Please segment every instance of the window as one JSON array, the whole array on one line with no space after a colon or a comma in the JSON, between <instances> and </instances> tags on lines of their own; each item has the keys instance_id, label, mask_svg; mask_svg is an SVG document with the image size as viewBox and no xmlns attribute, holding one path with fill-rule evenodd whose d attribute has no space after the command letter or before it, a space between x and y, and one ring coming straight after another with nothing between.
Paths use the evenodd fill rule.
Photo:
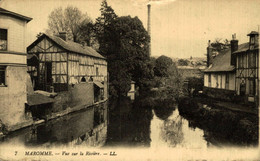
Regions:
<instances>
[{"instance_id":1,"label":"window","mask_svg":"<svg viewBox=\"0 0 260 161\"><path fill-rule=\"evenodd\" d=\"M7 49L7 29L0 29L0 51L6 51Z\"/></svg>"},{"instance_id":2,"label":"window","mask_svg":"<svg viewBox=\"0 0 260 161\"><path fill-rule=\"evenodd\" d=\"M209 74L208 77L208 87L211 87L211 74Z\"/></svg>"},{"instance_id":3,"label":"window","mask_svg":"<svg viewBox=\"0 0 260 161\"><path fill-rule=\"evenodd\" d=\"M226 82L225 87L227 89L229 89L229 74L226 74L225 84Z\"/></svg>"},{"instance_id":4,"label":"window","mask_svg":"<svg viewBox=\"0 0 260 161\"><path fill-rule=\"evenodd\" d=\"M249 95L255 95L256 93L256 89L255 91L256 86L255 79L250 79L249 82Z\"/></svg>"},{"instance_id":5,"label":"window","mask_svg":"<svg viewBox=\"0 0 260 161\"><path fill-rule=\"evenodd\" d=\"M97 66L96 68L96 76L100 75L99 74L99 71Z\"/></svg>"},{"instance_id":6,"label":"window","mask_svg":"<svg viewBox=\"0 0 260 161\"><path fill-rule=\"evenodd\" d=\"M242 56L243 55L239 55L238 58L238 68L242 68L243 63L242 59L243 61Z\"/></svg>"},{"instance_id":7,"label":"window","mask_svg":"<svg viewBox=\"0 0 260 161\"><path fill-rule=\"evenodd\" d=\"M4 66L0 66L0 86L6 86L6 67Z\"/></svg>"},{"instance_id":8,"label":"window","mask_svg":"<svg viewBox=\"0 0 260 161\"><path fill-rule=\"evenodd\" d=\"M248 64L249 68L253 68L256 67L256 54L252 52L253 53L249 53L248 56L249 56L248 60Z\"/></svg>"}]
</instances>

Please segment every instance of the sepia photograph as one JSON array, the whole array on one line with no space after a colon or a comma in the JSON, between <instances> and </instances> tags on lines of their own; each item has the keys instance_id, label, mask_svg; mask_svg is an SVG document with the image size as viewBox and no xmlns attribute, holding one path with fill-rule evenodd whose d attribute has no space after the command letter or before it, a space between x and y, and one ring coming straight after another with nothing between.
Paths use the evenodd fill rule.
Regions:
<instances>
[{"instance_id":1,"label":"sepia photograph","mask_svg":"<svg viewBox=\"0 0 260 161\"><path fill-rule=\"evenodd\" d=\"M104 0L0 0L0 160L6 161L93 160L138 160L155 161L159 160L198 161L218 160L225 161L260 161L259 136L260 80L259 60L260 0Z\"/></svg>"}]
</instances>

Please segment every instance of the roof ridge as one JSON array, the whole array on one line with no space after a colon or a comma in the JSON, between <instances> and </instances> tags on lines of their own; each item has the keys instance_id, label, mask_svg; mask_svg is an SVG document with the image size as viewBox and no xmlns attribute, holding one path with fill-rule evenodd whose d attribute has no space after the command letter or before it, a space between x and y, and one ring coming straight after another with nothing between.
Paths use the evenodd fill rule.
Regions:
<instances>
[{"instance_id":1,"label":"roof ridge","mask_svg":"<svg viewBox=\"0 0 260 161\"><path fill-rule=\"evenodd\" d=\"M86 55L99 58L103 59L107 59L104 57L96 51L96 50L89 46L84 46L83 48L81 44L70 40L66 41L59 37L60 36L45 34L47 33L42 33L51 39L56 43L65 49L69 51L70 51Z\"/></svg>"},{"instance_id":2,"label":"roof ridge","mask_svg":"<svg viewBox=\"0 0 260 161\"><path fill-rule=\"evenodd\" d=\"M8 10L1 7L0 8L0 13L8 14L12 16L14 16L21 19L26 20L28 22L32 20L32 18L27 16L25 16L21 14L11 11Z\"/></svg>"}]
</instances>

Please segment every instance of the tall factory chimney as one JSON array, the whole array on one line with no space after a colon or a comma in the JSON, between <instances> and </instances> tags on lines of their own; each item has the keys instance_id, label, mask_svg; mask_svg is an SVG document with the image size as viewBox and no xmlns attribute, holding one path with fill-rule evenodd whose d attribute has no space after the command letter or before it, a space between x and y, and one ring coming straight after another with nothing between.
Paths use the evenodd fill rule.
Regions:
<instances>
[{"instance_id":1,"label":"tall factory chimney","mask_svg":"<svg viewBox=\"0 0 260 161\"><path fill-rule=\"evenodd\" d=\"M149 4L147 5L148 9L148 20L147 25L148 35L150 36L149 49L149 56L151 56L151 20L150 16L151 8L151 4Z\"/></svg>"}]
</instances>

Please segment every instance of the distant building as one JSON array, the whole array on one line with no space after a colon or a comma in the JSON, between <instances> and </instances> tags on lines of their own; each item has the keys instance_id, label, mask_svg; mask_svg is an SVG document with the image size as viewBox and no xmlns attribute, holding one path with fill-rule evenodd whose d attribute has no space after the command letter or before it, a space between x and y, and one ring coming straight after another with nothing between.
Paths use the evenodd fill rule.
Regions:
<instances>
[{"instance_id":1,"label":"distant building","mask_svg":"<svg viewBox=\"0 0 260 161\"><path fill-rule=\"evenodd\" d=\"M134 100L135 98L135 93L136 91L135 86L135 82L133 81L131 81L131 89L128 91L127 96L130 97L131 100Z\"/></svg>"},{"instance_id":2,"label":"distant building","mask_svg":"<svg viewBox=\"0 0 260 161\"><path fill-rule=\"evenodd\" d=\"M25 103L27 102L26 83L27 79L26 54L26 48L25 44L26 32L27 23L32 20L32 18L21 15L17 13L0 8L0 112L0 119L5 125L10 126L15 125L22 122L26 120L25 115Z\"/></svg>"},{"instance_id":3,"label":"distant building","mask_svg":"<svg viewBox=\"0 0 260 161\"><path fill-rule=\"evenodd\" d=\"M257 74L259 69L258 54L258 32L252 32L248 35L250 38L249 43L245 43L238 45L238 40L236 40L235 35L231 36L234 38L231 41L231 47L218 52L212 47L210 42L207 48L207 63L208 67L204 71L204 93L212 97L216 98L232 100L236 99L241 101L244 103L257 103L256 101L258 97L257 94L258 88L259 88L257 84L258 80Z\"/></svg>"}]
</instances>

